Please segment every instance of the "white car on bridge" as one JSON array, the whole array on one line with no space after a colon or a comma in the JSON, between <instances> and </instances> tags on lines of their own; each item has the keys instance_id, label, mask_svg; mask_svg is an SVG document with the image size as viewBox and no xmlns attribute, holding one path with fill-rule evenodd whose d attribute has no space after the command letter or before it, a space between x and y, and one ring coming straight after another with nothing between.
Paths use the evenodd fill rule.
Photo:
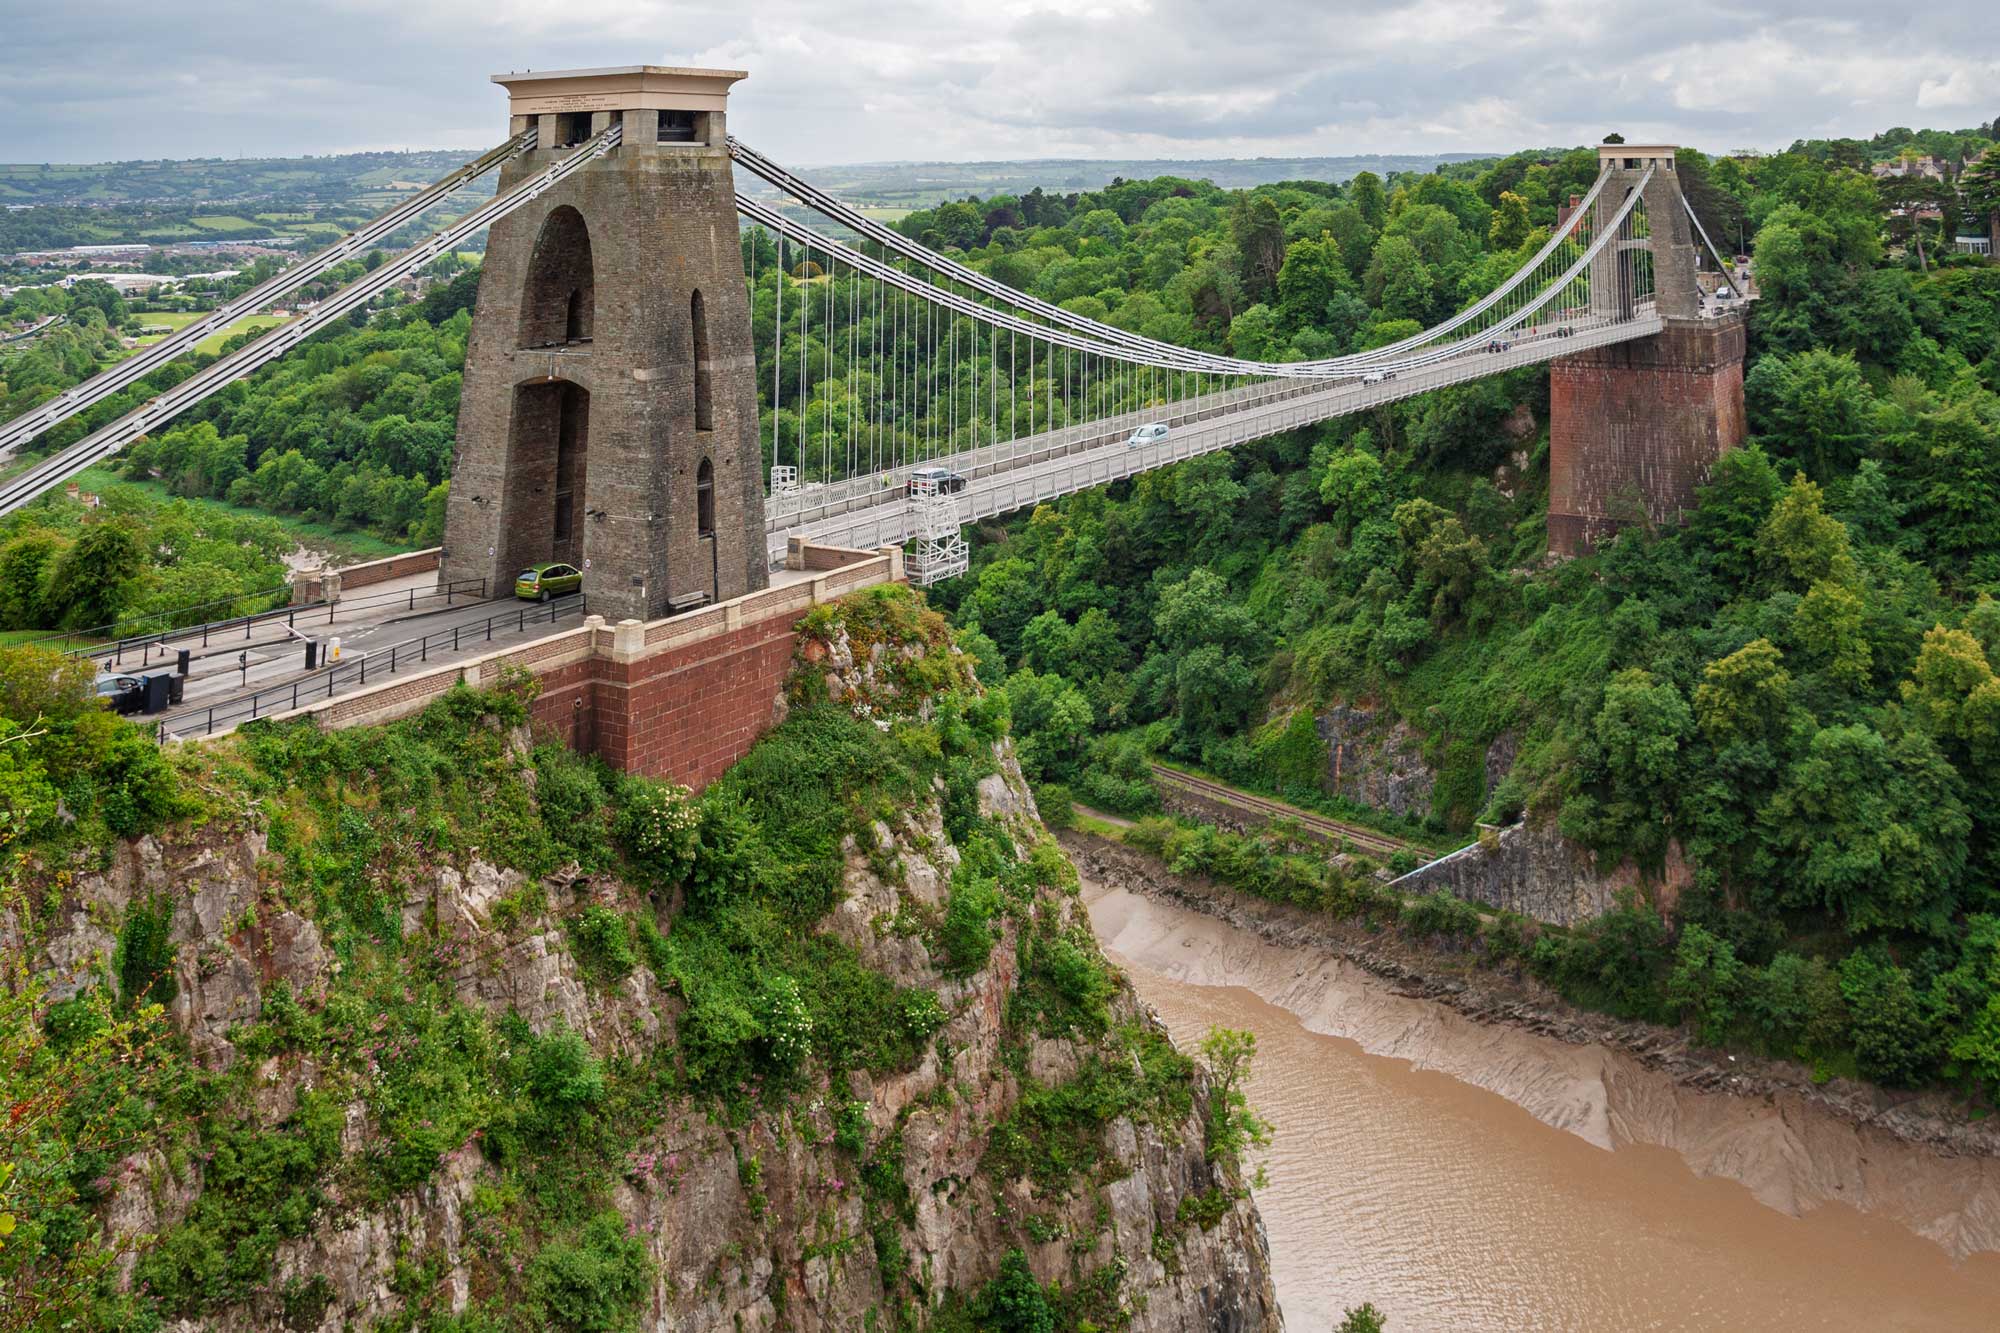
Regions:
<instances>
[{"instance_id":1,"label":"white car on bridge","mask_svg":"<svg viewBox=\"0 0 2000 1333\"><path fill-rule=\"evenodd\" d=\"M1166 423L1153 423L1139 426L1132 433L1127 441L1127 448L1138 448L1159 443L1167 439L1171 430Z\"/></svg>"}]
</instances>

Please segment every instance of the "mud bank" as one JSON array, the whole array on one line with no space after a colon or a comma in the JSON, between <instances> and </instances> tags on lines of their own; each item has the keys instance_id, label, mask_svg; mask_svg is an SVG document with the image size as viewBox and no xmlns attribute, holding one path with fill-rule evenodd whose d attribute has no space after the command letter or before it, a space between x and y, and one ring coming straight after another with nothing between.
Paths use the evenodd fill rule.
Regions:
<instances>
[{"instance_id":1,"label":"mud bank","mask_svg":"<svg viewBox=\"0 0 2000 1333\"><path fill-rule=\"evenodd\" d=\"M1606 1150L1641 1145L1672 1151L1698 1177L1737 1181L1767 1207L1796 1218L1828 1204L1845 1205L1925 1237L1955 1258L2000 1249L2000 1139L1991 1123L1966 1123L1938 1098L1892 1095L1854 1084L1813 1085L1802 1068L1691 1050L1683 1036L1669 1030L1582 1013L1533 983L1465 969L1462 960L1251 898L1216 885L1172 875L1155 859L1088 835L1065 833L1062 840L1085 878L1099 940L1133 965L1178 982L1242 988L1296 1017L1309 1032L1349 1039L1370 1055L1393 1057L1502 1096L1542 1122Z\"/></svg>"}]
</instances>

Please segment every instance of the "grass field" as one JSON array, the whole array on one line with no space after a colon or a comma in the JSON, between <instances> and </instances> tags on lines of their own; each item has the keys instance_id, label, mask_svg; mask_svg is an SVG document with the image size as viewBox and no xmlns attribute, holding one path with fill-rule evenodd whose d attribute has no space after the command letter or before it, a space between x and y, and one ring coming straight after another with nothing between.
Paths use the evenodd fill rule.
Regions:
<instances>
[{"instance_id":1,"label":"grass field","mask_svg":"<svg viewBox=\"0 0 2000 1333\"><path fill-rule=\"evenodd\" d=\"M218 352L227 339L252 328L268 328L284 322L268 315L244 316L220 332L211 335L197 343L195 350L210 353ZM141 312L137 316L142 324L169 326L178 330L211 312ZM136 340L143 346L158 342L168 335L147 335Z\"/></svg>"},{"instance_id":2,"label":"grass field","mask_svg":"<svg viewBox=\"0 0 2000 1333\"><path fill-rule=\"evenodd\" d=\"M140 312L136 315L143 326L165 326L177 331L202 318L210 312ZM136 339L140 346L147 346L158 342L171 335L161 334L147 334Z\"/></svg>"},{"instance_id":3,"label":"grass field","mask_svg":"<svg viewBox=\"0 0 2000 1333\"><path fill-rule=\"evenodd\" d=\"M408 548L406 543L391 543L365 533L307 521L296 517L277 515L258 509L206 498L186 498L183 502L198 509L210 510L239 517L260 518L275 522L306 548L342 558L369 559L400 553ZM84 491L110 495L120 490L135 492L161 502L177 499L159 482L126 479L99 468L89 468L76 478Z\"/></svg>"},{"instance_id":4,"label":"grass field","mask_svg":"<svg viewBox=\"0 0 2000 1333\"><path fill-rule=\"evenodd\" d=\"M253 315L244 317L197 343L194 350L203 353L218 353L229 338L253 329L268 329L286 321L267 315Z\"/></svg>"},{"instance_id":5,"label":"grass field","mask_svg":"<svg viewBox=\"0 0 2000 1333\"><path fill-rule=\"evenodd\" d=\"M191 224L204 230L226 232L261 231L269 229L257 223L235 215L199 215L189 218Z\"/></svg>"}]
</instances>

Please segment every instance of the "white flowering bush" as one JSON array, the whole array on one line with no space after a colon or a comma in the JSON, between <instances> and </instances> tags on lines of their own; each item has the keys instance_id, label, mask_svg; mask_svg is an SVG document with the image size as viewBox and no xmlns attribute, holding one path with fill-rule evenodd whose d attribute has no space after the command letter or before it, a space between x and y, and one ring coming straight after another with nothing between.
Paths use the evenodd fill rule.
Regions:
<instances>
[{"instance_id":1,"label":"white flowering bush","mask_svg":"<svg viewBox=\"0 0 2000 1333\"><path fill-rule=\"evenodd\" d=\"M773 1064L780 1069L793 1069L811 1054L812 1021L797 982L788 976L778 975L769 979L764 990L762 1017L767 1050Z\"/></svg>"},{"instance_id":2,"label":"white flowering bush","mask_svg":"<svg viewBox=\"0 0 2000 1333\"><path fill-rule=\"evenodd\" d=\"M687 788L671 783L635 778L623 782L615 832L630 861L657 888L667 888L684 880L694 864L701 818L699 806Z\"/></svg>"}]
</instances>

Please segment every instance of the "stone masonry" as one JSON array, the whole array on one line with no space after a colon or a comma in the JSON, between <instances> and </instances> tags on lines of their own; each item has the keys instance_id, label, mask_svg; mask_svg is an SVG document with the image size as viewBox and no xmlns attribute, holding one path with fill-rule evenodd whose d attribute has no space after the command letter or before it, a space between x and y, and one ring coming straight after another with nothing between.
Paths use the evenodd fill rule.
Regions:
<instances>
[{"instance_id":1,"label":"stone masonry","mask_svg":"<svg viewBox=\"0 0 2000 1333\"><path fill-rule=\"evenodd\" d=\"M456 455L440 579L484 578L504 589L522 567L555 558L583 566L587 604L610 620L645 619L755 591L767 583L753 351L723 107L728 86L740 72L635 68L496 77L511 91L514 133L537 125L537 148L502 167L502 190L549 167L561 152L619 121L623 141L605 157L496 222L491 231L465 364Z\"/></svg>"}]
</instances>

